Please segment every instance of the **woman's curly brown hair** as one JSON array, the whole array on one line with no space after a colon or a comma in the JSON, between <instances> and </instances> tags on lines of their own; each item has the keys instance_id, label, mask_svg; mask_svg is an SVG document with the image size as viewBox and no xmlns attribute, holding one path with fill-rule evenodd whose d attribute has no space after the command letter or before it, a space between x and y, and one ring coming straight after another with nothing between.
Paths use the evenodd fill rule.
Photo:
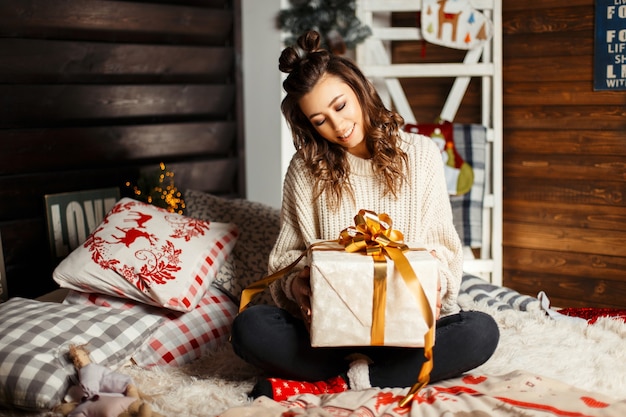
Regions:
<instances>
[{"instance_id":1,"label":"woman's curly brown hair","mask_svg":"<svg viewBox=\"0 0 626 417\"><path fill-rule=\"evenodd\" d=\"M299 102L302 97L311 91L324 74L329 74L337 77L350 86L356 95L363 110L364 126L366 145L375 169L385 182L385 193L391 193L396 197L405 179L407 156L399 146L400 139L399 132L404 120L398 113L388 110L384 105L373 85L353 62L346 58L332 54L326 50L320 48L320 35L314 31L309 31L299 38L296 45L284 49L279 59L279 70L289 74L283 83L286 95L281 104L281 109L291 130L295 147L302 155L306 165L315 179L316 197L326 191L332 208L338 208L344 189L352 194L349 179L349 166L346 162L345 150L342 146L325 140L317 131L300 109Z\"/></svg>"}]
</instances>

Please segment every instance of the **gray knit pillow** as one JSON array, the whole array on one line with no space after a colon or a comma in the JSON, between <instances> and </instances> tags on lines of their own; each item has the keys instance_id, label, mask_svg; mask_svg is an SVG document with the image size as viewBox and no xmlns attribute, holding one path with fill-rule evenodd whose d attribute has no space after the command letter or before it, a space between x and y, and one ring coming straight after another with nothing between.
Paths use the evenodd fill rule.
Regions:
<instances>
[{"instance_id":1,"label":"gray knit pillow","mask_svg":"<svg viewBox=\"0 0 626 417\"><path fill-rule=\"evenodd\" d=\"M240 234L237 242L227 262L221 267L213 284L229 292L238 303L242 290L252 283L267 276L267 267L269 254L277 238L280 226L280 210L264 204L243 199L230 199L194 190L186 190L184 194L187 210L186 214L190 217L217 222L235 223L238 227ZM254 298L253 303L273 304L269 290Z\"/></svg>"}]
</instances>

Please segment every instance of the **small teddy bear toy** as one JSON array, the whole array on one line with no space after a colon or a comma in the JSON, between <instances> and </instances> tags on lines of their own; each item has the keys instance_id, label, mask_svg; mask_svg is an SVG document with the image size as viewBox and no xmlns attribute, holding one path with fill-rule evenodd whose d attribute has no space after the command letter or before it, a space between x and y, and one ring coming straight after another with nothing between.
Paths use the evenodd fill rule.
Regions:
<instances>
[{"instance_id":1,"label":"small teddy bear toy","mask_svg":"<svg viewBox=\"0 0 626 417\"><path fill-rule=\"evenodd\" d=\"M56 411L68 417L165 417L153 411L148 403L143 400L137 388L129 376L115 372L106 367L91 362L88 351L84 345L69 345L69 356L78 372L79 382L79 388L82 396L79 401L67 403L57 407Z\"/></svg>"}]
</instances>

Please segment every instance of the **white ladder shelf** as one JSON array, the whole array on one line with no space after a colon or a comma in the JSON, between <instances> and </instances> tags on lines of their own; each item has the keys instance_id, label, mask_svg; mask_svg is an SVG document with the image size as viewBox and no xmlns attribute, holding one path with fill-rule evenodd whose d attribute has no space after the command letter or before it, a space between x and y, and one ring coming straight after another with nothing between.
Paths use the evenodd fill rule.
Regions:
<instances>
[{"instance_id":1,"label":"white ladder shelf","mask_svg":"<svg viewBox=\"0 0 626 417\"><path fill-rule=\"evenodd\" d=\"M482 77L481 108L481 124L486 127L488 144L485 165L485 195L483 215L482 245L479 258L465 256L464 271L480 276L497 285L502 285L502 139L503 133L502 118L502 0L470 0L471 6L485 14L493 23L493 37L482 46L468 51L462 63L392 64L388 46L390 41L423 40L418 27L389 27L390 12L420 12L421 0L357 0L357 17L372 29L373 34L356 48L356 61L365 74L373 81L381 96L388 106L393 106L404 118L407 124L417 122L400 82L401 78L442 77L454 77L455 81L443 105L440 117L444 120L454 121L458 109L472 77Z\"/></svg>"}]
</instances>

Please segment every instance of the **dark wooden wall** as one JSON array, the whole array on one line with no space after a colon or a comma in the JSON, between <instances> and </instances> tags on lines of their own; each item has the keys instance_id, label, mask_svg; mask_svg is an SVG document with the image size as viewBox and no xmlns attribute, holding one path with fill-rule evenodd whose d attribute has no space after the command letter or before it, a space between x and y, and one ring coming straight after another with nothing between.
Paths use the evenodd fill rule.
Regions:
<instances>
[{"instance_id":1,"label":"dark wooden wall","mask_svg":"<svg viewBox=\"0 0 626 417\"><path fill-rule=\"evenodd\" d=\"M504 162L504 285L535 297L539 291L544 290L556 306L626 307L626 92L593 92L594 0L529 0L524 2L503 0ZM443 79L405 80L403 84L418 120L428 123L438 116L442 102L453 80ZM450 59L459 62L465 52L444 49L428 44L423 55L423 45L415 42L399 42L394 45L394 62L424 62ZM466 123L479 121L479 80L473 80L455 121ZM398 26L406 26L416 16L401 14L394 17Z\"/></svg>"},{"instance_id":2,"label":"dark wooden wall","mask_svg":"<svg viewBox=\"0 0 626 417\"><path fill-rule=\"evenodd\" d=\"M504 175L504 283L530 295L544 289L556 306L626 307L626 92L593 91L594 0L531 0L524 2L504 2Z\"/></svg>"},{"instance_id":3,"label":"dark wooden wall","mask_svg":"<svg viewBox=\"0 0 626 417\"><path fill-rule=\"evenodd\" d=\"M142 170L157 168L163 161L174 174L178 189L193 188L226 195L244 196L242 134L237 122L241 117L241 82L238 65L240 22L238 0L140 0L136 1L80 0L3 0L0 4L0 227L6 265L9 296L35 297L56 287L50 275L54 265L48 247L44 195L48 194L116 186L125 194L125 181L137 181Z\"/></svg>"}]
</instances>

